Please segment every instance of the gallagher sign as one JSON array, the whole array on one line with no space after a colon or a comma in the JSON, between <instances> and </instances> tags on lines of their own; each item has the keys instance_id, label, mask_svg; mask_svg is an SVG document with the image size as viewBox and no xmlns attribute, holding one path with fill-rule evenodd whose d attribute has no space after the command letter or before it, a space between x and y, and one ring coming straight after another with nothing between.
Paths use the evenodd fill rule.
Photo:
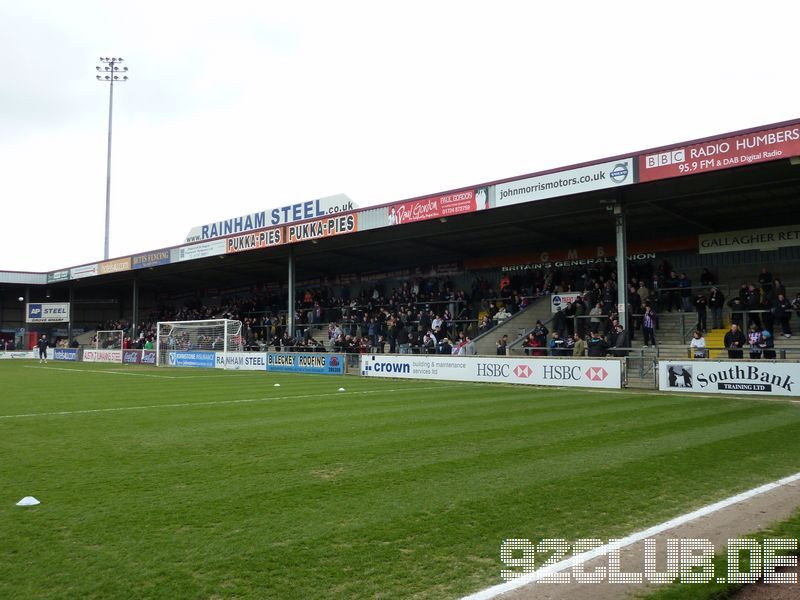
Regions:
<instances>
[{"instance_id":1,"label":"gallagher sign","mask_svg":"<svg viewBox=\"0 0 800 600\"><path fill-rule=\"evenodd\" d=\"M70 303L30 303L26 305L26 323L46 323L69 322L70 318Z\"/></svg>"},{"instance_id":2,"label":"gallagher sign","mask_svg":"<svg viewBox=\"0 0 800 600\"><path fill-rule=\"evenodd\" d=\"M445 355L367 355L361 357L361 375L367 377L382 377L412 379L430 379L471 382L504 383L547 386L586 387L612 389L620 389L622 384L622 370L621 361L616 359L573 359L494 357L456 357Z\"/></svg>"},{"instance_id":3,"label":"gallagher sign","mask_svg":"<svg viewBox=\"0 0 800 600\"><path fill-rule=\"evenodd\" d=\"M790 396L800 396L800 363L783 363L764 361L659 361L659 390L664 391L699 393L756 394Z\"/></svg>"}]
</instances>

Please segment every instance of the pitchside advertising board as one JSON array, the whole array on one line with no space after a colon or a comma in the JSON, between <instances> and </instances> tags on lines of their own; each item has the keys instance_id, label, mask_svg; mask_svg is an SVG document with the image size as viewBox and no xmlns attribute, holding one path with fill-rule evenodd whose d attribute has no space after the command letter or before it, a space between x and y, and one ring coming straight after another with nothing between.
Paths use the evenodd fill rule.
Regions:
<instances>
[{"instance_id":1,"label":"pitchside advertising board","mask_svg":"<svg viewBox=\"0 0 800 600\"><path fill-rule=\"evenodd\" d=\"M344 356L336 354L316 353L268 353L266 371L278 372L309 373L318 374L344 374Z\"/></svg>"},{"instance_id":2,"label":"pitchside advertising board","mask_svg":"<svg viewBox=\"0 0 800 600\"><path fill-rule=\"evenodd\" d=\"M634 158L627 158L614 161L512 181L495 185L495 206L499 207L598 190L629 185L635 183Z\"/></svg>"},{"instance_id":3,"label":"pitchside advertising board","mask_svg":"<svg viewBox=\"0 0 800 600\"><path fill-rule=\"evenodd\" d=\"M74 348L55 348L53 352L53 359L60 361L79 361L79 350Z\"/></svg>"},{"instance_id":4,"label":"pitchside advertising board","mask_svg":"<svg viewBox=\"0 0 800 600\"><path fill-rule=\"evenodd\" d=\"M401 356L387 355L367 355L361 357L361 375L367 377L378 377L495 383L506 383L528 385L580 387L620 389L622 385L622 368L620 360L566 359L495 357L461 357L410 355Z\"/></svg>"},{"instance_id":5,"label":"pitchside advertising board","mask_svg":"<svg viewBox=\"0 0 800 600\"><path fill-rule=\"evenodd\" d=\"M344 374L344 356L336 354L310 353L263 353L241 352L230 352L226 353L217 353L215 367L220 368L240 370L302 373L329 374Z\"/></svg>"},{"instance_id":6,"label":"pitchside advertising board","mask_svg":"<svg viewBox=\"0 0 800 600\"><path fill-rule=\"evenodd\" d=\"M757 361L659 361L659 390L664 391L695 393L744 394L795 396L800 395L800 363Z\"/></svg>"},{"instance_id":7,"label":"pitchside advertising board","mask_svg":"<svg viewBox=\"0 0 800 600\"><path fill-rule=\"evenodd\" d=\"M46 323L69 322L70 318L70 303L28 303L26 306L26 323Z\"/></svg>"},{"instance_id":8,"label":"pitchside advertising board","mask_svg":"<svg viewBox=\"0 0 800 600\"><path fill-rule=\"evenodd\" d=\"M169 366L180 367L211 368L215 368L215 359L216 353L212 351L169 351L167 357Z\"/></svg>"},{"instance_id":9,"label":"pitchside advertising board","mask_svg":"<svg viewBox=\"0 0 800 600\"><path fill-rule=\"evenodd\" d=\"M123 357L123 350L106 350L84 349L83 352L83 362L122 363Z\"/></svg>"}]
</instances>

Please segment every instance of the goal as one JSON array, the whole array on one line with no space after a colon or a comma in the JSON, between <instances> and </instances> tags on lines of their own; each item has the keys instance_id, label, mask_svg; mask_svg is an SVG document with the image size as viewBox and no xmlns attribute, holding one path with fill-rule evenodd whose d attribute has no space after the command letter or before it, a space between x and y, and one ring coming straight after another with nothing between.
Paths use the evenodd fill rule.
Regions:
<instances>
[{"instance_id":1,"label":"goal","mask_svg":"<svg viewBox=\"0 0 800 600\"><path fill-rule=\"evenodd\" d=\"M124 332L121 330L98 330L95 339L95 350L123 350L123 340Z\"/></svg>"},{"instance_id":2,"label":"goal","mask_svg":"<svg viewBox=\"0 0 800 600\"><path fill-rule=\"evenodd\" d=\"M245 348L242 336L242 321L225 319L180 321L157 322L157 366L213 366L214 356L210 353L219 353L226 357L228 352L241 351Z\"/></svg>"}]
</instances>

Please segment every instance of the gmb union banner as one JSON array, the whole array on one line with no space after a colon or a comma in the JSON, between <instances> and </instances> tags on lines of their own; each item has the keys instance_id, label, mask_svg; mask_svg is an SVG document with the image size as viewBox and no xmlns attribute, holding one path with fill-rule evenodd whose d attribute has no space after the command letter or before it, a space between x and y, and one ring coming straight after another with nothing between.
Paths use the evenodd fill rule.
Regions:
<instances>
[{"instance_id":1,"label":"gmb union banner","mask_svg":"<svg viewBox=\"0 0 800 600\"><path fill-rule=\"evenodd\" d=\"M628 185L635 183L634 166L634 158L627 158L618 160L508 182L495 185L495 205L499 207L592 191Z\"/></svg>"},{"instance_id":2,"label":"gmb union banner","mask_svg":"<svg viewBox=\"0 0 800 600\"><path fill-rule=\"evenodd\" d=\"M583 387L618 389L622 387L622 370L621 361L617 359L578 359L494 357L455 357L444 355L385 355L378 354L361 356L361 375L367 377L382 377L412 379L432 379L454 381L520 384L525 385Z\"/></svg>"},{"instance_id":3,"label":"gmb union banner","mask_svg":"<svg viewBox=\"0 0 800 600\"><path fill-rule=\"evenodd\" d=\"M800 363L759 361L704 361L686 361L659 361L659 390L664 391L675 391L691 393L752 394L791 396L799 396L798 383L800 379Z\"/></svg>"},{"instance_id":4,"label":"gmb union banner","mask_svg":"<svg viewBox=\"0 0 800 600\"><path fill-rule=\"evenodd\" d=\"M123 359L123 350L106 350L84 349L82 360L85 362L121 363Z\"/></svg>"},{"instance_id":5,"label":"gmb union banner","mask_svg":"<svg viewBox=\"0 0 800 600\"><path fill-rule=\"evenodd\" d=\"M676 177L786 158L800 155L800 122L783 127L736 136L712 140L646 155L639 158L639 178L640 182Z\"/></svg>"}]
</instances>

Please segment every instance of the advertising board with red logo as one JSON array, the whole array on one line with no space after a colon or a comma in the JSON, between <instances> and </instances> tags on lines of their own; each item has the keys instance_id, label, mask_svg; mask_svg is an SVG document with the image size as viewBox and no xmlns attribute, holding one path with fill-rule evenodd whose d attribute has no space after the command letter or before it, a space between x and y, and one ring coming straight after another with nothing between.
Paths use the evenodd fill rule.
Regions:
<instances>
[{"instance_id":1,"label":"advertising board with red logo","mask_svg":"<svg viewBox=\"0 0 800 600\"><path fill-rule=\"evenodd\" d=\"M644 182L724 169L792 157L800 155L800 123L777 128L708 141L661 151L639 157L639 181Z\"/></svg>"},{"instance_id":2,"label":"advertising board with red logo","mask_svg":"<svg viewBox=\"0 0 800 600\"><path fill-rule=\"evenodd\" d=\"M430 197L418 200L396 203L387 207L387 221L389 225L397 225L473 212L478 209L475 190L468 190L451 194Z\"/></svg>"},{"instance_id":3,"label":"advertising board with red logo","mask_svg":"<svg viewBox=\"0 0 800 600\"><path fill-rule=\"evenodd\" d=\"M461 357L442 355L385 355L378 354L361 356L361 375L367 377L377 377L411 379L431 379L457 381L518 384L525 385L581 387L620 389L622 385L622 364L620 359L571 359L491 356L487 357Z\"/></svg>"}]
</instances>

